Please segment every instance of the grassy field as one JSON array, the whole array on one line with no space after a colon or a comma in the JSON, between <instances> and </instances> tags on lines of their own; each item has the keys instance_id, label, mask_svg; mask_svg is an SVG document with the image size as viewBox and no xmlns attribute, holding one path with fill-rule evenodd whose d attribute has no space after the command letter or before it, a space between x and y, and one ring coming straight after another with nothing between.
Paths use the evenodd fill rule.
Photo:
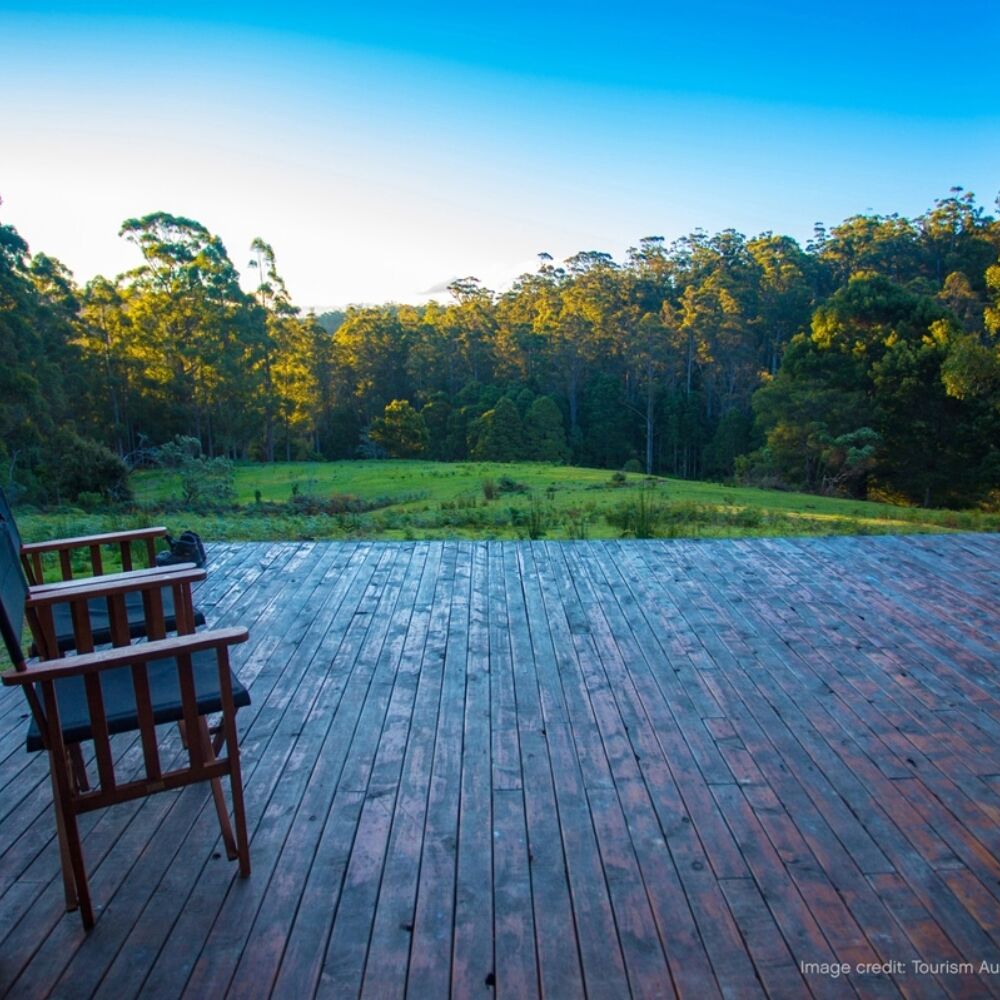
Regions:
<instances>
[{"instance_id":1,"label":"grassy field","mask_svg":"<svg viewBox=\"0 0 1000 1000\"><path fill-rule=\"evenodd\" d=\"M382 539L683 537L895 533L961 530L1000 530L1000 514L923 509L645 476L593 469L537 464L438 463L411 461L350 461L331 463L246 464L236 467L237 508L199 511L183 507L179 474L161 470L135 473L132 480L138 506L132 511L39 513L21 512L18 519L26 539L32 540L164 522L175 531L191 527L208 540Z\"/></svg>"}]
</instances>

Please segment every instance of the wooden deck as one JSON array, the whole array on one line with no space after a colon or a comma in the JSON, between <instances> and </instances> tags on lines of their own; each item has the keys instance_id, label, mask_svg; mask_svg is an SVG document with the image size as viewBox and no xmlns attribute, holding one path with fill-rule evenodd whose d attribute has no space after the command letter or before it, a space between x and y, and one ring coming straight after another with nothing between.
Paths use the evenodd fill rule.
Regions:
<instances>
[{"instance_id":1,"label":"wooden deck","mask_svg":"<svg viewBox=\"0 0 1000 1000\"><path fill-rule=\"evenodd\" d=\"M99 920L89 937L63 907L45 761L23 752L25 709L18 691L0 693L0 983L13 996L175 997L444 996L732 997L1000 995L1000 537L959 535L836 539L561 543L320 543L217 545L197 600L211 623L249 625L252 639L235 660L254 702L240 717L254 874L243 882L223 855L208 792L203 785L85 817L85 845ZM846 963L853 972L837 978L802 963ZM897 975L857 972L859 965L894 963ZM139 751L122 737L122 758Z\"/></svg>"}]
</instances>

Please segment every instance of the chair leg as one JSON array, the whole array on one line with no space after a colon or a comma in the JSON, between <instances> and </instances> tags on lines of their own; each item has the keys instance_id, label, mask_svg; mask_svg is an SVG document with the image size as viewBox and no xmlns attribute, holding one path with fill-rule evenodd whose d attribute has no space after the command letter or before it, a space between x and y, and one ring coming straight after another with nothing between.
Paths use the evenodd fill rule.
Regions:
<instances>
[{"instance_id":1,"label":"chair leg","mask_svg":"<svg viewBox=\"0 0 1000 1000\"><path fill-rule=\"evenodd\" d=\"M223 713L220 725L227 749L227 756L229 765L230 787L233 805L233 815L236 831L240 873L241 877L248 877L251 872L249 842L247 830L240 757L240 751L235 718L235 710Z\"/></svg>"},{"instance_id":2,"label":"chair leg","mask_svg":"<svg viewBox=\"0 0 1000 1000\"><path fill-rule=\"evenodd\" d=\"M59 765L50 751L50 774L53 796L53 806L57 836L67 913L78 908L78 899L68 844L66 826L61 805L61 797L55 769Z\"/></svg>"},{"instance_id":3,"label":"chair leg","mask_svg":"<svg viewBox=\"0 0 1000 1000\"><path fill-rule=\"evenodd\" d=\"M84 928L89 931L94 925L94 917L77 822L72 806L71 788L73 766L69 753L59 762L50 751L50 769L52 777L57 830L60 844L60 851L68 911L79 907Z\"/></svg>"},{"instance_id":4,"label":"chair leg","mask_svg":"<svg viewBox=\"0 0 1000 1000\"><path fill-rule=\"evenodd\" d=\"M93 928L95 922L83 856L75 814L71 811L64 809L64 816L71 863L76 884L81 917L85 931Z\"/></svg>"},{"instance_id":5,"label":"chair leg","mask_svg":"<svg viewBox=\"0 0 1000 1000\"><path fill-rule=\"evenodd\" d=\"M220 779L215 778L210 781L213 797L219 821L220 828L228 860L234 860L238 857L236 844ZM202 745L206 764L215 762L215 754L206 719L201 717L200 722Z\"/></svg>"},{"instance_id":6,"label":"chair leg","mask_svg":"<svg viewBox=\"0 0 1000 1000\"><path fill-rule=\"evenodd\" d=\"M241 877L248 877L251 872L249 845L247 831L240 760L239 745L231 745L229 749L231 794L233 803L233 810Z\"/></svg>"}]
</instances>

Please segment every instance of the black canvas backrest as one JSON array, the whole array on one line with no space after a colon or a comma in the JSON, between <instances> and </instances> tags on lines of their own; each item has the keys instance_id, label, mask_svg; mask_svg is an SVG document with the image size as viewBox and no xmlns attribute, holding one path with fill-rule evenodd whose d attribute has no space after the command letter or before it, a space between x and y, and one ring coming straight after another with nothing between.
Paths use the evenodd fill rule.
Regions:
<instances>
[{"instance_id":1,"label":"black canvas backrest","mask_svg":"<svg viewBox=\"0 0 1000 1000\"><path fill-rule=\"evenodd\" d=\"M19 556L21 548L22 541L7 498L1 486L0 489L0 521L0 525L10 537L15 551Z\"/></svg>"},{"instance_id":2,"label":"black canvas backrest","mask_svg":"<svg viewBox=\"0 0 1000 1000\"><path fill-rule=\"evenodd\" d=\"M18 553L8 532L0 530L0 632L12 662L17 667L24 663L24 658L21 646L21 635L24 619L25 602L27 597L27 586L20 566Z\"/></svg>"}]
</instances>

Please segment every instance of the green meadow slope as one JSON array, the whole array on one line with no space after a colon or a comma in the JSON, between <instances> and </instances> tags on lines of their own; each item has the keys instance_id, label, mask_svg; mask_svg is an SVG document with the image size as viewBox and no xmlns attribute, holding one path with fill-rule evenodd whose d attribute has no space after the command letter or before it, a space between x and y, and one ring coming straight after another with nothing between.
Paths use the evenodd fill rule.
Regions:
<instances>
[{"instance_id":1,"label":"green meadow slope","mask_svg":"<svg viewBox=\"0 0 1000 1000\"><path fill-rule=\"evenodd\" d=\"M388 460L321 463L242 464L235 468L236 507L207 507L184 505L179 474L164 470L137 472L131 478L138 506L133 511L39 513L21 512L18 520L27 539L89 533L161 521L175 530L193 528L209 540L255 540L365 538L385 540L462 538L547 539L628 537L713 537L1000 530L1000 514L934 510L611 472L607 470L529 463L445 463Z\"/></svg>"}]
</instances>

